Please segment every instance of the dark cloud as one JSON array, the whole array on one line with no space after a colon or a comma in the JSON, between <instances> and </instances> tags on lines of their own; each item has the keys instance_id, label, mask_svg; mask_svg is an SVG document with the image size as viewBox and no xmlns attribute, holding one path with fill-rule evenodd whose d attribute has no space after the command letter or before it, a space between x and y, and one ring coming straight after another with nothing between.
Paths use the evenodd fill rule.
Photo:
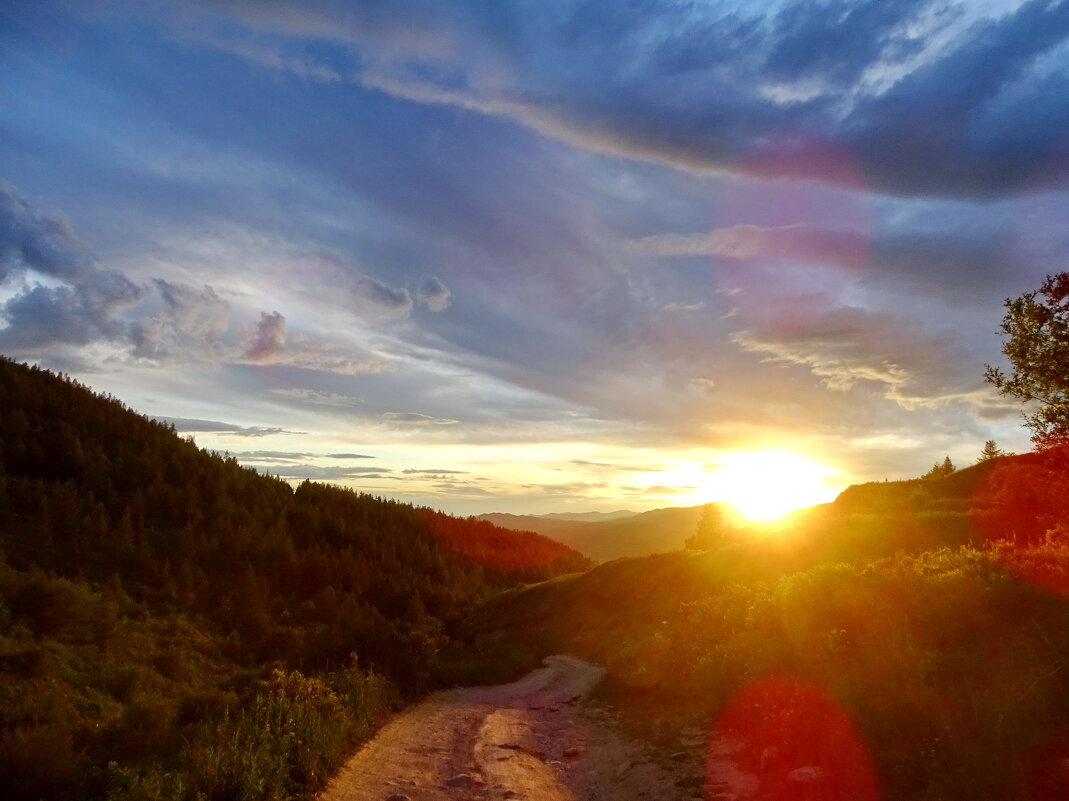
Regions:
<instances>
[{"instance_id":1,"label":"dark cloud","mask_svg":"<svg viewBox=\"0 0 1069 801\"><path fill-rule=\"evenodd\" d=\"M0 317L6 321L7 327L0 330L0 349L34 351L61 344L84 345L98 340L117 341L126 339L127 326L115 317L117 312L137 303L143 292L118 273L96 269L73 287L64 285L53 287L36 284L10 299L0 309Z\"/></svg>"},{"instance_id":2,"label":"dark cloud","mask_svg":"<svg viewBox=\"0 0 1069 801\"><path fill-rule=\"evenodd\" d=\"M440 312L448 308L452 299L452 292L435 276L427 276L419 282L416 288L416 296L430 311Z\"/></svg>"},{"instance_id":3,"label":"dark cloud","mask_svg":"<svg viewBox=\"0 0 1069 801\"><path fill-rule=\"evenodd\" d=\"M447 475L455 475L468 474L470 471L445 469L413 469L409 468L401 471L404 475L411 475L422 474L442 476Z\"/></svg>"},{"instance_id":4,"label":"dark cloud","mask_svg":"<svg viewBox=\"0 0 1069 801\"><path fill-rule=\"evenodd\" d=\"M216 5L253 28L299 38L322 38L352 46L365 60L359 79L366 85L417 102L452 105L518 121L544 134L595 150L672 164L686 169L744 171L774 143L764 173L839 181L805 143L834 143L856 156L868 181L878 190L904 194L989 195L1016 190L1067 133L1069 99L1052 80L1035 96L1044 59L1064 43L1069 32L1069 4L1033 0L998 18L981 18L970 7L915 0L893 3L798 0L762 17L762 10L726 15L720 10L654 0L639 8L609 0L593 0L575 7L543 6L537 14L524 15L471 0L431 12L422 4L401 3L358 12L330 1L306 4L298 16L279 3ZM1011 104L1023 117L996 113ZM1056 178L1066 180L1069 170L1063 163ZM1024 95L1037 102L1014 103Z\"/></svg>"},{"instance_id":5,"label":"dark cloud","mask_svg":"<svg viewBox=\"0 0 1069 801\"><path fill-rule=\"evenodd\" d=\"M328 458L337 459L372 459L377 457L364 454L352 453L331 453L324 455Z\"/></svg>"},{"instance_id":6,"label":"dark cloud","mask_svg":"<svg viewBox=\"0 0 1069 801\"><path fill-rule=\"evenodd\" d=\"M365 276L360 276L355 281L353 287L356 298L361 306L368 307L393 313L406 314L412 309L412 296L406 288L393 288L378 280Z\"/></svg>"},{"instance_id":7,"label":"dark cloud","mask_svg":"<svg viewBox=\"0 0 1069 801\"><path fill-rule=\"evenodd\" d=\"M70 282L78 282L95 270L95 258L75 236L66 218L58 214L34 209L11 185L0 180L0 281L26 270L33 270L48 276Z\"/></svg>"},{"instance_id":8,"label":"dark cloud","mask_svg":"<svg viewBox=\"0 0 1069 801\"><path fill-rule=\"evenodd\" d=\"M132 305L140 299L142 291L119 273L100 268L89 250L77 239L64 217L36 210L8 184L0 182L0 281L18 275L23 281L21 288L0 307L0 316L7 325L0 332L0 347L10 351L36 351L52 345L83 345L98 340L116 340L125 337L125 326L115 318L119 311ZM64 282L58 285L38 283L32 273Z\"/></svg>"}]
</instances>

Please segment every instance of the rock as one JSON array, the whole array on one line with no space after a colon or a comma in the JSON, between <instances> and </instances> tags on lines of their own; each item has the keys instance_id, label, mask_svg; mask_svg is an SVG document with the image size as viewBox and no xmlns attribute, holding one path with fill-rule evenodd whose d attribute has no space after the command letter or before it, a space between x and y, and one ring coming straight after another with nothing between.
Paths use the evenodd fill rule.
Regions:
<instances>
[{"instance_id":1,"label":"rock","mask_svg":"<svg viewBox=\"0 0 1069 801\"><path fill-rule=\"evenodd\" d=\"M798 784L807 785L820 781L824 775L823 769L817 766L805 766L790 771L787 776L788 781Z\"/></svg>"},{"instance_id":2,"label":"rock","mask_svg":"<svg viewBox=\"0 0 1069 801\"><path fill-rule=\"evenodd\" d=\"M398 794L393 794L387 797L384 801L410 801L410 797L404 794L396 793Z\"/></svg>"},{"instance_id":3,"label":"rock","mask_svg":"<svg viewBox=\"0 0 1069 801\"><path fill-rule=\"evenodd\" d=\"M759 768L762 773L768 772L774 768L778 762L780 757L780 752L778 748L774 747L767 747L761 751L759 764Z\"/></svg>"},{"instance_id":4,"label":"rock","mask_svg":"<svg viewBox=\"0 0 1069 801\"><path fill-rule=\"evenodd\" d=\"M498 748L510 750L523 750L523 746L521 744L513 742L504 743L498 744Z\"/></svg>"},{"instance_id":5,"label":"rock","mask_svg":"<svg viewBox=\"0 0 1069 801\"><path fill-rule=\"evenodd\" d=\"M544 708L540 705L536 705L530 704L532 705L528 705L528 709L532 711L538 711Z\"/></svg>"},{"instance_id":6,"label":"rock","mask_svg":"<svg viewBox=\"0 0 1069 801\"><path fill-rule=\"evenodd\" d=\"M669 757L670 760L677 761L684 761L687 757L687 753L684 751L677 751L679 752L672 753Z\"/></svg>"},{"instance_id":7,"label":"rock","mask_svg":"<svg viewBox=\"0 0 1069 801\"><path fill-rule=\"evenodd\" d=\"M566 748L562 751L562 756L567 757L577 757L580 753L580 748L573 746Z\"/></svg>"},{"instance_id":8,"label":"rock","mask_svg":"<svg viewBox=\"0 0 1069 801\"><path fill-rule=\"evenodd\" d=\"M461 773L452 777L445 782L445 787L450 788L466 788L474 785L475 781L471 775L467 773Z\"/></svg>"}]
</instances>

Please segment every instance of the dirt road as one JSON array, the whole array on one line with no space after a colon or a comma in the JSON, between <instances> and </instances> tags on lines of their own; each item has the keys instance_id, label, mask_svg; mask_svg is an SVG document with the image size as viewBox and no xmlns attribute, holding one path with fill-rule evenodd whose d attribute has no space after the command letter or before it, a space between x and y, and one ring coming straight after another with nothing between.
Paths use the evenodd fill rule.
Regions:
<instances>
[{"instance_id":1,"label":"dirt road","mask_svg":"<svg viewBox=\"0 0 1069 801\"><path fill-rule=\"evenodd\" d=\"M398 717L348 761L321 796L326 801L578 801L625 799L689 800L703 798L701 783L688 760L653 759L644 744L627 738L615 728L612 710L588 707L582 700L603 676L605 670L570 656L549 656L543 666L513 684L438 692Z\"/></svg>"}]
</instances>

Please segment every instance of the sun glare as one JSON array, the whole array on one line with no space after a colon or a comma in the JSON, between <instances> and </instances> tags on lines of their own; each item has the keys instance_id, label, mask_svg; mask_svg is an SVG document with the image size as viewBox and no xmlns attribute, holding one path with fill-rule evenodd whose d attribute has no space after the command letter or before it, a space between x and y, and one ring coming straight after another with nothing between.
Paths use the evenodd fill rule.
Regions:
<instances>
[{"instance_id":1,"label":"sun glare","mask_svg":"<svg viewBox=\"0 0 1069 801\"><path fill-rule=\"evenodd\" d=\"M794 454L780 451L763 451L759 452L738 452L726 455L720 460L721 465L714 475L718 498L731 504L745 517L755 520L773 520L794 509L828 502L836 496L838 490L825 484L825 478L834 475L836 471Z\"/></svg>"}]
</instances>

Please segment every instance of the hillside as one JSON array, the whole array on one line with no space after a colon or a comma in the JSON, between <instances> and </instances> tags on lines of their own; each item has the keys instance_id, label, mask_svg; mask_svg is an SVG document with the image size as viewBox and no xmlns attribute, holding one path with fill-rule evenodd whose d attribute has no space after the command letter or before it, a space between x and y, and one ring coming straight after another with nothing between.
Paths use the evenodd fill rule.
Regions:
<instances>
[{"instance_id":1,"label":"hillside","mask_svg":"<svg viewBox=\"0 0 1069 801\"><path fill-rule=\"evenodd\" d=\"M627 556L638 556L675 551L683 548L687 538L693 535L702 511L702 506L688 507L671 507L604 520L572 520L560 515L535 516L531 515L489 514L479 518L509 529L537 532L563 543L598 562L603 562Z\"/></svg>"},{"instance_id":2,"label":"hillside","mask_svg":"<svg viewBox=\"0 0 1069 801\"><path fill-rule=\"evenodd\" d=\"M1063 492L1069 480L1067 454L1054 452L993 460L942 479L864 485L846 490L837 502L802 511L778 525L752 529L719 548L619 560L580 574L505 593L478 609L464 625L474 659L528 666L543 654L566 651L607 666L613 704L629 710L635 728L705 776L706 785L772 798L931 799L1057 799L1069 797L1065 724L1069 709L1069 511ZM704 731L703 743L735 744L725 753L693 749L679 732Z\"/></svg>"},{"instance_id":3,"label":"hillside","mask_svg":"<svg viewBox=\"0 0 1069 801\"><path fill-rule=\"evenodd\" d=\"M1064 491L1069 470L1069 454L1059 451L999 457L958 470L944 477L867 483L848 487L832 503L800 510L778 521L750 526L745 532L748 539L765 537L801 552L809 552L814 559L877 557L890 555L902 550L915 552L947 546L979 545L1010 536L1022 541L1042 539L1046 532L1069 520L1069 498Z\"/></svg>"},{"instance_id":4,"label":"hillside","mask_svg":"<svg viewBox=\"0 0 1069 801\"><path fill-rule=\"evenodd\" d=\"M97 798L291 798L310 793L387 708L433 683L437 658L471 605L511 586L587 568L587 559L543 537L308 482L297 488L239 466L235 460L204 452L168 428L52 373L0 359L0 783L8 799Z\"/></svg>"}]
</instances>

